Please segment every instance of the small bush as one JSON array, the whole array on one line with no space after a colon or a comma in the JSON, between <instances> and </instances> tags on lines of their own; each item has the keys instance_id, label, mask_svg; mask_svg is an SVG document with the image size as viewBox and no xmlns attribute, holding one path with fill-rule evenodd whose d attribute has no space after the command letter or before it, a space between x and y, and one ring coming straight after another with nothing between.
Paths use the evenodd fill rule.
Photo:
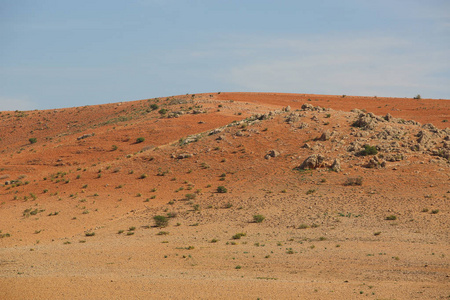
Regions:
<instances>
[{"instance_id":1,"label":"small bush","mask_svg":"<svg viewBox=\"0 0 450 300\"><path fill-rule=\"evenodd\" d=\"M379 152L378 151L376 147L377 146L364 145L364 150L360 151L360 153L358 154L365 156L371 155L375 155Z\"/></svg>"},{"instance_id":2,"label":"small bush","mask_svg":"<svg viewBox=\"0 0 450 300\"><path fill-rule=\"evenodd\" d=\"M151 104L150 107L152 111L153 109L153 111L158 109L160 107L156 104Z\"/></svg>"},{"instance_id":3,"label":"small bush","mask_svg":"<svg viewBox=\"0 0 450 300\"><path fill-rule=\"evenodd\" d=\"M95 236L95 232L87 232L86 231L85 236L90 237L91 236Z\"/></svg>"},{"instance_id":4,"label":"small bush","mask_svg":"<svg viewBox=\"0 0 450 300\"><path fill-rule=\"evenodd\" d=\"M185 197L187 200L194 200L196 198L196 194L186 194Z\"/></svg>"},{"instance_id":5,"label":"small bush","mask_svg":"<svg viewBox=\"0 0 450 300\"><path fill-rule=\"evenodd\" d=\"M347 178L347 179L344 184L346 186L361 186L362 184L363 178L360 176L356 177L351 177Z\"/></svg>"},{"instance_id":6,"label":"small bush","mask_svg":"<svg viewBox=\"0 0 450 300\"><path fill-rule=\"evenodd\" d=\"M139 178L142 179L148 178L146 177L149 175L146 174L141 174Z\"/></svg>"},{"instance_id":7,"label":"small bush","mask_svg":"<svg viewBox=\"0 0 450 300\"><path fill-rule=\"evenodd\" d=\"M29 141L32 145L33 144L37 142L37 139L35 138L30 138Z\"/></svg>"},{"instance_id":8,"label":"small bush","mask_svg":"<svg viewBox=\"0 0 450 300\"><path fill-rule=\"evenodd\" d=\"M246 236L246 233L237 233L231 237L233 238L231 239L239 239L243 236Z\"/></svg>"},{"instance_id":9,"label":"small bush","mask_svg":"<svg viewBox=\"0 0 450 300\"><path fill-rule=\"evenodd\" d=\"M168 224L168 218L164 216L158 215L156 216L153 217L153 218L155 222L155 226L159 227L163 228L161 227L166 227Z\"/></svg>"},{"instance_id":10,"label":"small bush","mask_svg":"<svg viewBox=\"0 0 450 300\"><path fill-rule=\"evenodd\" d=\"M158 114L165 115L167 113L167 109L162 109L158 111L160 113Z\"/></svg>"},{"instance_id":11,"label":"small bush","mask_svg":"<svg viewBox=\"0 0 450 300\"><path fill-rule=\"evenodd\" d=\"M227 188L223 186L219 186L217 189L217 192L220 193L227 193Z\"/></svg>"},{"instance_id":12,"label":"small bush","mask_svg":"<svg viewBox=\"0 0 450 300\"><path fill-rule=\"evenodd\" d=\"M255 223L260 223L264 221L265 217L262 215L255 215L254 214L253 219Z\"/></svg>"},{"instance_id":13,"label":"small bush","mask_svg":"<svg viewBox=\"0 0 450 300\"><path fill-rule=\"evenodd\" d=\"M394 215L390 215L385 218L387 220L395 220L398 218Z\"/></svg>"},{"instance_id":14,"label":"small bush","mask_svg":"<svg viewBox=\"0 0 450 300\"><path fill-rule=\"evenodd\" d=\"M141 137L140 137L136 139L136 143L141 143L145 141L145 138Z\"/></svg>"},{"instance_id":15,"label":"small bush","mask_svg":"<svg viewBox=\"0 0 450 300\"><path fill-rule=\"evenodd\" d=\"M306 195L309 195L314 193L317 191L314 189L309 189L306 193Z\"/></svg>"},{"instance_id":16,"label":"small bush","mask_svg":"<svg viewBox=\"0 0 450 300\"><path fill-rule=\"evenodd\" d=\"M436 214L439 213L439 209L436 209L431 211L432 214Z\"/></svg>"}]
</instances>

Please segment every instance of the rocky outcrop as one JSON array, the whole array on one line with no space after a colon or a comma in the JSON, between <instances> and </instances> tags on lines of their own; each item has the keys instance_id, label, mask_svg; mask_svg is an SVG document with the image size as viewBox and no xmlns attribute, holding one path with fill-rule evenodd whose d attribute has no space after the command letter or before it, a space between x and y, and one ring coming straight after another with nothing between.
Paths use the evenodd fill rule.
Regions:
<instances>
[{"instance_id":1,"label":"rocky outcrop","mask_svg":"<svg viewBox=\"0 0 450 300\"><path fill-rule=\"evenodd\" d=\"M313 154L303 161L303 163L297 168L302 170L307 169L315 169L321 167L323 167L325 158L323 155L319 154Z\"/></svg>"},{"instance_id":2,"label":"rocky outcrop","mask_svg":"<svg viewBox=\"0 0 450 300\"><path fill-rule=\"evenodd\" d=\"M339 159L337 157L332 164L330 168L332 171L339 172L341 171L341 164Z\"/></svg>"},{"instance_id":3,"label":"rocky outcrop","mask_svg":"<svg viewBox=\"0 0 450 300\"><path fill-rule=\"evenodd\" d=\"M373 156L365 166L364 164L364 167L369 168L384 168L386 166L386 162L385 161L381 159L376 156Z\"/></svg>"},{"instance_id":4,"label":"rocky outcrop","mask_svg":"<svg viewBox=\"0 0 450 300\"><path fill-rule=\"evenodd\" d=\"M384 121L385 120L381 118L376 116L372 113L365 113L361 112L360 114L359 112L358 118L353 124L354 127L358 127L365 130L373 130L380 121Z\"/></svg>"},{"instance_id":5,"label":"rocky outcrop","mask_svg":"<svg viewBox=\"0 0 450 300\"><path fill-rule=\"evenodd\" d=\"M330 139L331 138L331 134L329 130L326 130L326 131L322 133L322 135L318 138L317 139L317 140L322 141L326 141Z\"/></svg>"}]
</instances>

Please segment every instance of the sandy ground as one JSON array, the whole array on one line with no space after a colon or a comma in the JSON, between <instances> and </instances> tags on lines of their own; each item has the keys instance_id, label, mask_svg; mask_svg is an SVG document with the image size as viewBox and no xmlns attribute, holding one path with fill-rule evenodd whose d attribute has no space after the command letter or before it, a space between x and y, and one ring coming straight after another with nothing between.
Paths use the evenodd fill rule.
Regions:
<instances>
[{"instance_id":1,"label":"sandy ground","mask_svg":"<svg viewBox=\"0 0 450 300\"><path fill-rule=\"evenodd\" d=\"M155 298L188 299L360 299L447 299L450 295L449 229L450 165L445 155L450 115L450 100L255 93L216 93L181 96L47 111L5 112L0 113L0 177L3 184L0 189L0 299L144 299ZM379 121L374 129L366 130L352 126L358 115L355 108L383 116L389 113L395 121ZM367 168L372 156L362 156L348 147L362 147L365 143L379 147L378 155L386 165ZM324 164L313 170L296 169L311 154L323 154ZM171 216L167 228L156 227L153 216ZM426 131L430 138L413 151L419 131ZM342 171L335 172L328 169L335 158L340 160ZM347 180L360 177L363 185L345 186ZM328 110L301 110L305 102ZM254 223L254 215L265 216L261 223ZM329 140L320 138L325 131L332 132ZM267 115L260 120L248 118L256 114ZM217 193L218 186L226 187L227 193ZM276 150L276 157L265 157L271 150ZM400 120L417 120L420 124L406 123ZM381 136L387 129L395 135ZM424 127L427 122L435 127Z\"/></svg>"}]
</instances>

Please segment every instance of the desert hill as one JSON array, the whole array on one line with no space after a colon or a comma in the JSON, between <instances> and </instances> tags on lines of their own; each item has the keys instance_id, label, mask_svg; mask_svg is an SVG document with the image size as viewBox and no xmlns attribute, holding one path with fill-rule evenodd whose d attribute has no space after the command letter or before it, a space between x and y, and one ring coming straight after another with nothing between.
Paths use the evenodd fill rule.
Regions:
<instances>
[{"instance_id":1,"label":"desert hill","mask_svg":"<svg viewBox=\"0 0 450 300\"><path fill-rule=\"evenodd\" d=\"M446 298L449 294L449 265L450 129L446 128L450 117L450 100L259 93L213 93L170 97L54 110L0 112L0 179L0 282L7 299L45 299L54 294L60 298L207 298L278 299L282 298L345 299L367 296L372 299ZM168 224L156 224L154 216L161 216Z\"/></svg>"}]
</instances>

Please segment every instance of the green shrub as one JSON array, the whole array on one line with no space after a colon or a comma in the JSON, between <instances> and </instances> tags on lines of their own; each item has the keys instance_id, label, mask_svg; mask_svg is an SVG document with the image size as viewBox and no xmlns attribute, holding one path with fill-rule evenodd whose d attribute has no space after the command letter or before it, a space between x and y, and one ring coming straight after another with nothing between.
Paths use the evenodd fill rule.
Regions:
<instances>
[{"instance_id":1,"label":"green shrub","mask_svg":"<svg viewBox=\"0 0 450 300\"><path fill-rule=\"evenodd\" d=\"M159 114L163 115L167 113L167 109L162 109L158 111L159 113Z\"/></svg>"},{"instance_id":2,"label":"green shrub","mask_svg":"<svg viewBox=\"0 0 450 300\"><path fill-rule=\"evenodd\" d=\"M255 223L259 223L264 222L262 221L266 218L262 215L255 215L254 214L253 219Z\"/></svg>"},{"instance_id":3,"label":"green shrub","mask_svg":"<svg viewBox=\"0 0 450 300\"><path fill-rule=\"evenodd\" d=\"M387 220L395 220L398 218L394 215L390 215L385 218Z\"/></svg>"},{"instance_id":4,"label":"green shrub","mask_svg":"<svg viewBox=\"0 0 450 300\"><path fill-rule=\"evenodd\" d=\"M227 193L228 190L224 186L220 186L217 188L217 192L220 193Z\"/></svg>"},{"instance_id":5,"label":"green shrub","mask_svg":"<svg viewBox=\"0 0 450 300\"><path fill-rule=\"evenodd\" d=\"M35 138L30 138L29 141L32 145L33 144L37 142L37 139Z\"/></svg>"},{"instance_id":6,"label":"green shrub","mask_svg":"<svg viewBox=\"0 0 450 300\"><path fill-rule=\"evenodd\" d=\"M246 236L246 233L237 233L231 237L233 238L231 239L239 239L243 236Z\"/></svg>"},{"instance_id":7,"label":"green shrub","mask_svg":"<svg viewBox=\"0 0 450 300\"><path fill-rule=\"evenodd\" d=\"M156 110L160 107L156 104L151 104L150 106L151 110Z\"/></svg>"},{"instance_id":8,"label":"green shrub","mask_svg":"<svg viewBox=\"0 0 450 300\"><path fill-rule=\"evenodd\" d=\"M375 147L377 146L364 145L364 150L360 151L360 155L366 156L369 155L376 155L378 152L377 148Z\"/></svg>"},{"instance_id":9,"label":"green shrub","mask_svg":"<svg viewBox=\"0 0 450 300\"><path fill-rule=\"evenodd\" d=\"M145 138L141 137L140 137L136 139L136 143L141 143L145 141Z\"/></svg>"},{"instance_id":10,"label":"green shrub","mask_svg":"<svg viewBox=\"0 0 450 300\"><path fill-rule=\"evenodd\" d=\"M158 215L156 216L153 217L153 218L155 222L155 226L159 227L163 228L161 227L166 227L168 224L168 218L164 216Z\"/></svg>"}]
</instances>

